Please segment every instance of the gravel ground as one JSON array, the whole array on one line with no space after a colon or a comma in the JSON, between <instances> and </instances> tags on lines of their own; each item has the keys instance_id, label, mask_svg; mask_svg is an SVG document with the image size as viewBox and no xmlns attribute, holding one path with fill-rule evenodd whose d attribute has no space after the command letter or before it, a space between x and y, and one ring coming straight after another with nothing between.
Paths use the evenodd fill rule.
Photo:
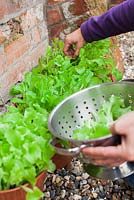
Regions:
<instances>
[{"instance_id":1,"label":"gravel ground","mask_svg":"<svg viewBox=\"0 0 134 200\"><path fill-rule=\"evenodd\" d=\"M134 198L134 189L131 189L122 179L117 181L106 180L102 180L94 178L90 176L85 171L84 173L82 164L78 158L74 158L70 164L65 168L63 168L60 170L54 171L56 172L52 174L48 173L44 186L44 196L43 200L96 200L133 200Z\"/></svg>"},{"instance_id":2,"label":"gravel ground","mask_svg":"<svg viewBox=\"0 0 134 200\"><path fill-rule=\"evenodd\" d=\"M134 200L134 189L132 189L122 180L123 179L114 181L108 180L101 180L94 178L90 176L85 172L84 172L82 164L78 158L74 158L70 164L64 168L60 170L56 170L55 173L48 173L48 175L45 181L44 186L44 196L43 200L99 200ZM118 37L119 45L121 52L122 57L123 59L125 73L124 71L124 78L134 78L134 32L130 32L132 33L123 34L119 36Z\"/></svg>"},{"instance_id":3,"label":"gravel ground","mask_svg":"<svg viewBox=\"0 0 134 200\"><path fill-rule=\"evenodd\" d=\"M124 74L124 78L134 78L134 32L128 32L130 33L123 34L119 36L118 37L119 45L120 49L124 64L124 68L125 72Z\"/></svg>"}]
</instances>

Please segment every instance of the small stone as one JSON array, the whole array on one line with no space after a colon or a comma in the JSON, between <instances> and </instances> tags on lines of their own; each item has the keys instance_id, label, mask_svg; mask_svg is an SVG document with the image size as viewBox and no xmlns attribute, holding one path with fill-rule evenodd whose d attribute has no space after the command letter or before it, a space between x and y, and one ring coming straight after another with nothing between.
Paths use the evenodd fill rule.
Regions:
<instances>
[{"instance_id":1,"label":"small stone","mask_svg":"<svg viewBox=\"0 0 134 200\"><path fill-rule=\"evenodd\" d=\"M99 189L102 193L104 190L102 185L99 185Z\"/></svg>"},{"instance_id":2,"label":"small stone","mask_svg":"<svg viewBox=\"0 0 134 200\"><path fill-rule=\"evenodd\" d=\"M73 182L74 181L76 180L76 176L72 175L71 174L70 178Z\"/></svg>"},{"instance_id":3,"label":"small stone","mask_svg":"<svg viewBox=\"0 0 134 200\"><path fill-rule=\"evenodd\" d=\"M98 194L94 192L92 193L93 197L93 198L97 198L98 196Z\"/></svg>"},{"instance_id":4,"label":"small stone","mask_svg":"<svg viewBox=\"0 0 134 200\"><path fill-rule=\"evenodd\" d=\"M51 181L47 180L49 181L46 181L46 187L49 187L51 185Z\"/></svg>"},{"instance_id":5,"label":"small stone","mask_svg":"<svg viewBox=\"0 0 134 200\"><path fill-rule=\"evenodd\" d=\"M75 186L76 188L80 188L80 182L76 180L75 182Z\"/></svg>"},{"instance_id":6,"label":"small stone","mask_svg":"<svg viewBox=\"0 0 134 200\"><path fill-rule=\"evenodd\" d=\"M64 176L64 179L68 181L69 181L70 177L71 176Z\"/></svg>"},{"instance_id":7,"label":"small stone","mask_svg":"<svg viewBox=\"0 0 134 200\"><path fill-rule=\"evenodd\" d=\"M112 200L118 200L118 198L114 195L112 195Z\"/></svg>"},{"instance_id":8,"label":"small stone","mask_svg":"<svg viewBox=\"0 0 134 200\"><path fill-rule=\"evenodd\" d=\"M51 190L50 193L50 195L51 199L55 199L55 192L56 194L55 190Z\"/></svg>"},{"instance_id":9,"label":"small stone","mask_svg":"<svg viewBox=\"0 0 134 200\"><path fill-rule=\"evenodd\" d=\"M61 193L61 198L64 198L66 195L66 190L62 190Z\"/></svg>"},{"instance_id":10,"label":"small stone","mask_svg":"<svg viewBox=\"0 0 134 200\"><path fill-rule=\"evenodd\" d=\"M83 173L82 176L82 178L86 180L87 179L89 178L89 174L87 173Z\"/></svg>"},{"instance_id":11,"label":"small stone","mask_svg":"<svg viewBox=\"0 0 134 200\"><path fill-rule=\"evenodd\" d=\"M56 179L56 175L54 174L52 177L52 183L54 183Z\"/></svg>"},{"instance_id":12,"label":"small stone","mask_svg":"<svg viewBox=\"0 0 134 200\"><path fill-rule=\"evenodd\" d=\"M81 181L80 182L81 187L82 186L87 184L87 180L83 180Z\"/></svg>"},{"instance_id":13,"label":"small stone","mask_svg":"<svg viewBox=\"0 0 134 200\"><path fill-rule=\"evenodd\" d=\"M82 180L82 177L81 176L77 176L76 179L78 181Z\"/></svg>"},{"instance_id":14,"label":"small stone","mask_svg":"<svg viewBox=\"0 0 134 200\"><path fill-rule=\"evenodd\" d=\"M58 176L57 178L56 176L55 182L58 184L61 180L62 179Z\"/></svg>"},{"instance_id":15,"label":"small stone","mask_svg":"<svg viewBox=\"0 0 134 200\"><path fill-rule=\"evenodd\" d=\"M45 197L49 198L50 196L50 192L48 191L46 192L44 192L44 197Z\"/></svg>"},{"instance_id":16,"label":"small stone","mask_svg":"<svg viewBox=\"0 0 134 200\"><path fill-rule=\"evenodd\" d=\"M131 191L130 190L126 190L125 194L126 192L126 194L131 195Z\"/></svg>"},{"instance_id":17,"label":"small stone","mask_svg":"<svg viewBox=\"0 0 134 200\"><path fill-rule=\"evenodd\" d=\"M84 192L86 191L91 187L89 185L85 185L84 190L83 188L82 193L86 193Z\"/></svg>"},{"instance_id":18,"label":"small stone","mask_svg":"<svg viewBox=\"0 0 134 200\"><path fill-rule=\"evenodd\" d=\"M74 200L81 200L83 198L79 195L75 194L73 197Z\"/></svg>"},{"instance_id":19,"label":"small stone","mask_svg":"<svg viewBox=\"0 0 134 200\"><path fill-rule=\"evenodd\" d=\"M89 200L88 196L84 196L83 195L82 200Z\"/></svg>"}]
</instances>

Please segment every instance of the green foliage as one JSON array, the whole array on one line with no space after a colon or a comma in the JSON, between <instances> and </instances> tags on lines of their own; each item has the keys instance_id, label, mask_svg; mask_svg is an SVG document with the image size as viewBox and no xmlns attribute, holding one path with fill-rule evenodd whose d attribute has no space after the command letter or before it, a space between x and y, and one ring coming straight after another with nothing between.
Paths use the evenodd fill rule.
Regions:
<instances>
[{"instance_id":1,"label":"green foliage","mask_svg":"<svg viewBox=\"0 0 134 200\"><path fill-rule=\"evenodd\" d=\"M92 113L93 117L93 119L89 121L90 120L86 120L81 128L74 130L73 134L74 132L73 138L77 140L84 140L98 138L110 134L109 126L113 121L117 119L124 114L132 110L130 106L128 107L125 106L124 99L119 96L116 96L112 95L109 99L108 101L104 101L99 110L97 113Z\"/></svg>"},{"instance_id":2,"label":"green foliage","mask_svg":"<svg viewBox=\"0 0 134 200\"><path fill-rule=\"evenodd\" d=\"M52 137L47 128L48 112L37 104L32 107L27 107L23 114L19 112L18 108L14 107L9 107L7 112L1 116L0 121L0 144L1 148L0 155L0 168L1 172L0 181L0 190L7 189L13 187L18 186L26 182L30 182L33 186L35 183L35 177L41 172L45 169L52 171L56 168L55 167L51 160L51 159L54 154L54 150L50 144Z\"/></svg>"},{"instance_id":3,"label":"green foliage","mask_svg":"<svg viewBox=\"0 0 134 200\"><path fill-rule=\"evenodd\" d=\"M26 198L28 199L26 200L38 200L43 197L43 192L41 192L36 186L32 188L34 189L31 189L27 187L23 187L25 186L21 187L27 192Z\"/></svg>"},{"instance_id":4,"label":"green foliage","mask_svg":"<svg viewBox=\"0 0 134 200\"><path fill-rule=\"evenodd\" d=\"M71 60L63 54L63 42L58 40L54 40L53 46L47 46L46 55L39 58L38 67L34 68L31 72L26 73L23 81L13 86L10 93L12 97L11 101L15 106L9 106L7 112L0 116L0 189L2 190L12 188L21 185L26 182L28 182L34 185L36 176L43 170L53 171L55 167L51 160L55 152L50 143L50 142L53 137L49 131L47 126L48 116L52 109L62 100L73 93L79 90L93 85L111 81L109 76L114 69L114 76L120 74L116 68L115 64L110 54L110 41L109 39L87 44L81 49L79 57L74 60ZM28 194L29 199L34 199L34 195L38 193L35 188L35 193Z\"/></svg>"},{"instance_id":5,"label":"green foliage","mask_svg":"<svg viewBox=\"0 0 134 200\"><path fill-rule=\"evenodd\" d=\"M25 108L34 104L37 103L42 107L46 108L49 113L60 101L61 101L68 96L82 89L96 84L100 84L106 82L111 82L109 76L114 70L114 75L118 80L122 78L121 73L117 70L113 59L110 54L110 43L109 39L99 41L87 44L81 49L80 54L75 60L71 60L63 54L63 42L55 39L53 46L54 47L48 46L45 56L40 58L38 67L33 69L32 72L28 72L25 76L25 78L23 82L14 86L11 91L11 95L15 95L19 94L22 95L22 99L18 98L13 98L12 101L17 104L22 112L26 109Z\"/></svg>"}]
</instances>

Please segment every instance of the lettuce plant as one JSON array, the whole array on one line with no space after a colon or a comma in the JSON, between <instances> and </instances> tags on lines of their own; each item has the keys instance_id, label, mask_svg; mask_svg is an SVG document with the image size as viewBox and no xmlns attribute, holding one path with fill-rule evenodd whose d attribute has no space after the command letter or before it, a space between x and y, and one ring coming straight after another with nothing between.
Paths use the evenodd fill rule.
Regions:
<instances>
[{"instance_id":1,"label":"lettuce plant","mask_svg":"<svg viewBox=\"0 0 134 200\"><path fill-rule=\"evenodd\" d=\"M114 122L113 121L117 119L124 114L128 112L132 111L132 110L131 106L126 107L124 101L124 99L119 96L112 95L109 99L108 101L104 101L101 106L98 112L94 113L91 113L93 117L91 118L93 119L84 121L84 125L80 128L73 131L73 138L76 140L88 140L97 138L108 135L110 134L109 125Z\"/></svg>"},{"instance_id":2,"label":"lettuce plant","mask_svg":"<svg viewBox=\"0 0 134 200\"><path fill-rule=\"evenodd\" d=\"M50 142L53 137L49 131L47 126L48 116L52 109L62 100L75 92L79 91L79 90L93 85L112 81L108 76L112 74L113 70L117 80L122 79L121 73L116 68L116 66L109 49L111 48L109 39L104 40L87 44L81 49L80 54L75 60L71 60L63 54L63 42L58 40L54 41L52 46L48 46L45 56L39 58L38 66L31 71L26 73L23 81L13 86L10 92L11 98L11 102L16 106L9 106L7 112L0 116L0 189L3 190L13 188L22 185L27 182L35 186L35 177L43 170L54 171L55 167L51 160L55 152L50 143ZM28 198L33 200L35 194L35 198L41 196L36 187L33 193L30 189L26 189L29 193Z\"/></svg>"}]
</instances>

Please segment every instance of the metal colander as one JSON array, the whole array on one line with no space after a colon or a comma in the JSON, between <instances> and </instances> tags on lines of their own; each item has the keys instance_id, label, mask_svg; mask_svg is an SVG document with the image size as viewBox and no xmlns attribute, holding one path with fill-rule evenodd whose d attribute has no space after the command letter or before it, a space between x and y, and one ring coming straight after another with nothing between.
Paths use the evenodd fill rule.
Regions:
<instances>
[{"instance_id":1,"label":"metal colander","mask_svg":"<svg viewBox=\"0 0 134 200\"><path fill-rule=\"evenodd\" d=\"M57 106L54 109L51 113L49 118L48 125L49 129L53 135L57 138L58 138L70 141L77 145L89 142L90 141L85 140L81 140L79 141L73 140L73 130L74 130L82 126L83 126L85 120L91 120L92 118L92 113L97 113L99 109L103 102L109 100L110 96L113 95L120 96L124 99L126 107L127 106L131 106L133 111L134 109L134 82L133 82L121 81L123 82L111 83L107 83L99 85L98 85L84 89L70 96L64 100Z\"/></svg>"},{"instance_id":2,"label":"metal colander","mask_svg":"<svg viewBox=\"0 0 134 200\"><path fill-rule=\"evenodd\" d=\"M115 145L119 144L120 140L120 136L110 134L106 136L100 138L88 140L73 140L73 130L83 126L85 120L92 120L92 113L97 113L99 109L103 102L109 100L111 95L121 96L124 100L126 107L130 105L133 111L134 109L134 82L123 81L115 83L107 83L87 88L76 93L67 98L54 108L49 117L48 123L48 127L51 132L55 137L51 144L55 147L57 154L68 156L78 156L79 154L81 160L83 164L83 169L92 176L97 178L114 180L126 177L133 173L134 173L134 162L125 162L118 166L113 167L101 166L96 166L92 164L92 160L90 158L86 158L81 152L81 148L88 146L102 146ZM70 142L71 148L58 147L54 144L56 144L56 138L62 139Z\"/></svg>"}]
</instances>

